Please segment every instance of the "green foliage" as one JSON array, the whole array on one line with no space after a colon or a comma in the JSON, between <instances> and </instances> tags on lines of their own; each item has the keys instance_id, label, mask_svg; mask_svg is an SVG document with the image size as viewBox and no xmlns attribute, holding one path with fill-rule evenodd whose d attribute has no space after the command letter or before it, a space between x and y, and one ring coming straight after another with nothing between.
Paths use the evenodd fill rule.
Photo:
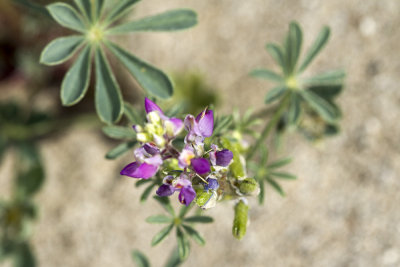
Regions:
<instances>
[{"instance_id":1,"label":"green foliage","mask_svg":"<svg viewBox=\"0 0 400 267\"><path fill-rule=\"evenodd\" d=\"M197 22L197 17L195 12L185 9L172 10L164 13L119 25L113 25L113 23L131 9L138 0L121 0L109 10L107 15L103 13L104 0L91 1L87 0L74 0L78 9L66 3L54 3L46 7L55 21L62 26L81 33L81 35L59 38L48 44L44 49L40 59L42 64L51 65L61 64L70 58L79 50L79 55L65 76L61 86L61 97L63 105L68 106L78 103L85 95L88 87L91 73L92 54L95 54L95 72L96 76L95 97L96 110L100 119L107 124L115 123L119 120L123 112L124 106L119 86L105 56L104 48L107 47L112 53L128 70L136 79L141 86L147 93L160 98L169 98L173 92L172 84L168 77L160 70L131 54L108 40L110 35L140 31L172 31L185 29L194 26Z\"/></svg>"},{"instance_id":2,"label":"green foliage","mask_svg":"<svg viewBox=\"0 0 400 267\"><path fill-rule=\"evenodd\" d=\"M267 44L266 49L281 69L281 73L277 73L271 70L265 69L256 69L249 74L254 77L266 79L278 84L266 94L265 103L269 104L279 100L281 106L285 97L291 99L285 105L283 113L280 116L280 131L291 125L297 126L310 114L304 110L313 110L327 124L335 126L340 118L340 110L334 103L334 97L329 94L332 87L342 87L345 74L342 70L336 70L327 72L310 77L301 77L301 75L328 41L330 31L328 27L323 27L317 38L302 60L299 65L300 54L302 45L303 35L301 28L296 22L291 22L289 26L289 31L282 45L274 44ZM313 89L316 85L319 89L317 90Z\"/></svg>"},{"instance_id":3,"label":"green foliage","mask_svg":"<svg viewBox=\"0 0 400 267\"><path fill-rule=\"evenodd\" d=\"M143 253L138 250L134 250L132 253L132 257L135 262L137 267L150 267L150 264L147 258Z\"/></svg>"},{"instance_id":4,"label":"green foliage","mask_svg":"<svg viewBox=\"0 0 400 267\"><path fill-rule=\"evenodd\" d=\"M235 206L234 211L235 212L232 231L233 236L239 240L240 240L245 236L247 227L248 217L248 210L249 208L245 201L241 199Z\"/></svg>"}]
</instances>

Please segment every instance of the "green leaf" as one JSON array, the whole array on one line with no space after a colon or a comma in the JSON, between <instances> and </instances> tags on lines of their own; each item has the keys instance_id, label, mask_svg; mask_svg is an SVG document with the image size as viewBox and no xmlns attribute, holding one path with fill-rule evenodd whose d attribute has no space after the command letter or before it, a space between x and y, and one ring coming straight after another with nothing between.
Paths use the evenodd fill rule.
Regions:
<instances>
[{"instance_id":1,"label":"green leaf","mask_svg":"<svg viewBox=\"0 0 400 267\"><path fill-rule=\"evenodd\" d=\"M106 126L102 128L103 133L109 137L111 138L118 139L131 139L136 138L136 134L134 131L131 127L119 126Z\"/></svg>"},{"instance_id":2,"label":"green leaf","mask_svg":"<svg viewBox=\"0 0 400 267\"><path fill-rule=\"evenodd\" d=\"M178 250L181 261L182 260L186 259L189 255L190 251L190 248L189 243L186 237L179 227L177 227L177 233L176 231L178 246Z\"/></svg>"},{"instance_id":3,"label":"green leaf","mask_svg":"<svg viewBox=\"0 0 400 267\"><path fill-rule=\"evenodd\" d=\"M95 0L94 2L95 12L95 16L96 14L95 20L97 20L101 17L102 11L104 5L104 1L106 0Z\"/></svg>"},{"instance_id":4,"label":"green leaf","mask_svg":"<svg viewBox=\"0 0 400 267\"><path fill-rule=\"evenodd\" d=\"M282 83L280 82L284 82L284 78L280 75L270 70L266 69L256 69L252 71L251 70L250 75L254 77L261 78L277 82Z\"/></svg>"},{"instance_id":5,"label":"green leaf","mask_svg":"<svg viewBox=\"0 0 400 267\"><path fill-rule=\"evenodd\" d=\"M132 253L132 257L135 262L137 267L150 267L150 264L147 258L143 253L138 250L134 250Z\"/></svg>"},{"instance_id":6,"label":"green leaf","mask_svg":"<svg viewBox=\"0 0 400 267\"><path fill-rule=\"evenodd\" d=\"M307 89L309 90L328 101L332 100L335 97L340 93L343 87L343 85L322 85L318 86L312 86Z\"/></svg>"},{"instance_id":7,"label":"green leaf","mask_svg":"<svg viewBox=\"0 0 400 267\"><path fill-rule=\"evenodd\" d=\"M91 0L74 0L75 3L78 7L81 12L82 15L86 18L88 22L92 21L91 3Z\"/></svg>"},{"instance_id":8,"label":"green leaf","mask_svg":"<svg viewBox=\"0 0 400 267\"><path fill-rule=\"evenodd\" d=\"M105 156L106 159L114 159L120 156L126 152L132 149L137 142L135 141L132 141L128 142L122 143L117 146L108 152Z\"/></svg>"},{"instance_id":9,"label":"green leaf","mask_svg":"<svg viewBox=\"0 0 400 267\"><path fill-rule=\"evenodd\" d=\"M144 89L149 93L155 96L166 99L173 95L173 87L171 82L167 75L166 75L160 70L143 61L126 51L114 44L107 41L107 45L112 52L125 66L128 70L136 79L143 89Z\"/></svg>"},{"instance_id":10,"label":"green leaf","mask_svg":"<svg viewBox=\"0 0 400 267\"><path fill-rule=\"evenodd\" d=\"M211 223L213 222L213 218L209 216L203 216L199 215L197 216L193 216L185 218L183 220L188 223Z\"/></svg>"},{"instance_id":11,"label":"green leaf","mask_svg":"<svg viewBox=\"0 0 400 267\"><path fill-rule=\"evenodd\" d=\"M142 116L139 113L132 105L127 102L124 102L124 115L129 119L131 123L136 124L142 124L143 122Z\"/></svg>"},{"instance_id":12,"label":"green leaf","mask_svg":"<svg viewBox=\"0 0 400 267\"><path fill-rule=\"evenodd\" d=\"M90 46L86 46L66 74L62 82L61 89L61 98L63 106L70 106L75 104L79 102L83 98L87 91L89 84L91 69L91 50Z\"/></svg>"},{"instance_id":13,"label":"green leaf","mask_svg":"<svg viewBox=\"0 0 400 267\"><path fill-rule=\"evenodd\" d=\"M36 260L31 248L31 246L27 243L23 243L18 245L16 250L15 253L15 259L14 266L17 267L35 267L36 265Z\"/></svg>"},{"instance_id":14,"label":"green leaf","mask_svg":"<svg viewBox=\"0 0 400 267\"><path fill-rule=\"evenodd\" d=\"M261 179L259 179L259 185L260 191L258 197L259 203L260 205L264 203L265 196L265 192L264 181Z\"/></svg>"},{"instance_id":15,"label":"green leaf","mask_svg":"<svg viewBox=\"0 0 400 267\"><path fill-rule=\"evenodd\" d=\"M243 200L239 200L239 201L235 206L234 210L235 212L233 224L232 231L233 236L239 240L240 240L245 236L247 227L248 219L248 211L249 207L248 206Z\"/></svg>"},{"instance_id":16,"label":"green leaf","mask_svg":"<svg viewBox=\"0 0 400 267\"><path fill-rule=\"evenodd\" d=\"M183 263L182 262L179 256L179 252L177 247L175 248L174 248L167 261L164 267L176 267Z\"/></svg>"},{"instance_id":17,"label":"green leaf","mask_svg":"<svg viewBox=\"0 0 400 267\"><path fill-rule=\"evenodd\" d=\"M288 164L291 163L292 159L290 158L284 158L273 162L266 167L269 169L274 169L279 168Z\"/></svg>"},{"instance_id":18,"label":"green leaf","mask_svg":"<svg viewBox=\"0 0 400 267\"><path fill-rule=\"evenodd\" d=\"M265 98L265 103L268 104L276 100L281 98L287 90L287 87L285 86L278 86L268 91Z\"/></svg>"},{"instance_id":19,"label":"green leaf","mask_svg":"<svg viewBox=\"0 0 400 267\"><path fill-rule=\"evenodd\" d=\"M167 237L167 236L171 231L174 226L174 224L171 224L169 225L161 230L161 231L154 236L151 242L151 246L154 246L161 242L161 241Z\"/></svg>"},{"instance_id":20,"label":"green leaf","mask_svg":"<svg viewBox=\"0 0 400 267\"><path fill-rule=\"evenodd\" d=\"M274 180L270 178L267 177L265 180L283 197L286 195L285 194L283 190L279 184Z\"/></svg>"},{"instance_id":21,"label":"green leaf","mask_svg":"<svg viewBox=\"0 0 400 267\"><path fill-rule=\"evenodd\" d=\"M193 240L197 243L202 246L205 245L205 241L203 237L201 236L199 232L198 232L193 228L188 225L182 225L182 226L184 229Z\"/></svg>"},{"instance_id":22,"label":"green leaf","mask_svg":"<svg viewBox=\"0 0 400 267\"><path fill-rule=\"evenodd\" d=\"M231 124L232 124L233 120L233 116L231 115L226 115L228 116L218 117L218 118L215 123L214 127L213 136L219 135L224 129L228 129Z\"/></svg>"},{"instance_id":23,"label":"green leaf","mask_svg":"<svg viewBox=\"0 0 400 267\"><path fill-rule=\"evenodd\" d=\"M135 183L135 187L139 187L147 183L153 182L153 180L149 179L141 179Z\"/></svg>"},{"instance_id":24,"label":"green leaf","mask_svg":"<svg viewBox=\"0 0 400 267\"><path fill-rule=\"evenodd\" d=\"M148 198L153 189L156 185L154 182L153 184L152 184L145 189L142 194L140 199L140 203L141 201L142 203L146 201Z\"/></svg>"},{"instance_id":25,"label":"green leaf","mask_svg":"<svg viewBox=\"0 0 400 267\"><path fill-rule=\"evenodd\" d=\"M337 114L337 110L330 103L311 91L309 90L304 90L300 91L302 96L307 102L325 121L330 122L334 122L339 116L339 114Z\"/></svg>"},{"instance_id":26,"label":"green leaf","mask_svg":"<svg viewBox=\"0 0 400 267\"><path fill-rule=\"evenodd\" d=\"M311 63L314 58L320 51L326 43L328 40L330 34L330 30L328 26L324 26L320 32L318 36L311 47L308 51L301 65L298 70L298 74L299 73L303 72L310 63Z\"/></svg>"},{"instance_id":27,"label":"green leaf","mask_svg":"<svg viewBox=\"0 0 400 267\"><path fill-rule=\"evenodd\" d=\"M301 110L301 100L300 96L296 93L292 93L290 97L291 97L289 106L288 111L288 121L289 123L294 125L297 123L300 116Z\"/></svg>"},{"instance_id":28,"label":"green leaf","mask_svg":"<svg viewBox=\"0 0 400 267\"><path fill-rule=\"evenodd\" d=\"M7 143L8 143L6 138L0 134L0 163L1 165L2 160L8 145Z\"/></svg>"},{"instance_id":29,"label":"green leaf","mask_svg":"<svg viewBox=\"0 0 400 267\"><path fill-rule=\"evenodd\" d=\"M120 34L138 31L174 31L189 28L197 24L197 16L195 12L191 10L187 9L178 9L169 11L159 14L123 24L110 29L108 32L112 34Z\"/></svg>"},{"instance_id":30,"label":"green leaf","mask_svg":"<svg viewBox=\"0 0 400 267\"><path fill-rule=\"evenodd\" d=\"M299 25L295 22L291 22L289 27L289 31L285 44L286 54L285 52L286 58L286 65L287 73L291 74L294 70L299 57L302 41L302 32Z\"/></svg>"},{"instance_id":31,"label":"green leaf","mask_svg":"<svg viewBox=\"0 0 400 267\"><path fill-rule=\"evenodd\" d=\"M174 212L173 208L170 203L170 201L168 197L164 197L154 196L153 198L169 213L174 216L175 213Z\"/></svg>"},{"instance_id":32,"label":"green leaf","mask_svg":"<svg viewBox=\"0 0 400 267\"><path fill-rule=\"evenodd\" d=\"M293 180L298 178L294 175L288 173L280 172L271 172L270 174L271 176L275 176L277 178L284 179Z\"/></svg>"},{"instance_id":33,"label":"green leaf","mask_svg":"<svg viewBox=\"0 0 400 267\"><path fill-rule=\"evenodd\" d=\"M100 119L106 123L111 124L119 120L123 112L123 102L122 97L119 86L117 83L102 49L99 47L97 47L95 55L96 75L96 91L95 95L96 109Z\"/></svg>"},{"instance_id":34,"label":"green leaf","mask_svg":"<svg viewBox=\"0 0 400 267\"><path fill-rule=\"evenodd\" d=\"M193 206L194 205L187 205L189 206L183 205L182 204L179 214L179 218L182 218L183 219L187 213Z\"/></svg>"},{"instance_id":35,"label":"green leaf","mask_svg":"<svg viewBox=\"0 0 400 267\"><path fill-rule=\"evenodd\" d=\"M345 72L342 70L333 70L335 71L330 71L320 74L318 74L310 78L303 79L301 82L307 86L326 85L341 85L343 82L344 77L345 79Z\"/></svg>"},{"instance_id":36,"label":"green leaf","mask_svg":"<svg viewBox=\"0 0 400 267\"><path fill-rule=\"evenodd\" d=\"M43 168L39 152L35 146L31 144L24 144L19 147L18 152L18 173L15 186L17 191L21 196L26 197L30 197L37 193L40 189L43 184L45 177L44 168Z\"/></svg>"},{"instance_id":37,"label":"green leaf","mask_svg":"<svg viewBox=\"0 0 400 267\"><path fill-rule=\"evenodd\" d=\"M284 74L286 74L285 69L285 60L284 53L281 48L276 44L270 43L266 45L266 49L267 51L281 68L282 68Z\"/></svg>"},{"instance_id":38,"label":"green leaf","mask_svg":"<svg viewBox=\"0 0 400 267\"><path fill-rule=\"evenodd\" d=\"M170 217L163 215L155 215L148 217L146 220L146 222L156 224L171 223L173 219Z\"/></svg>"},{"instance_id":39,"label":"green leaf","mask_svg":"<svg viewBox=\"0 0 400 267\"><path fill-rule=\"evenodd\" d=\"M83 42L85 37L81 36L70 36L68 37L64 37L58 38L49 43L44 49L41 54L40 61L42 64L51 65L55 65L60 64L71 58Z\"/></svg>"},{"instance_id":40,"label":"green leaf","mask_svg":"<svg viewBox=\"0 0 400 267\"><path fill-rule=\"evenodd\" d=\"M78 13L73 7L68 4L62 3L58 2L60 3L57 3L51 4L46 7L50 13L54 20L55 20L61 25L67 28L80 32L85 33L86 29L84 22L83 22L81 17Z\"/></svg>"},{"instance_id":41,"label":"green leaf","mask_svg":"<svg viewBox=\"0 0 400 267\"><path fill-rule=\"evenodd\" d=\"M141 0L120 0L115 4L113 9L109 12L104 21L104 25L108 26L109 25L126 14L126 13L130 12L130 11L134 4L135 4Z\"/></svg>"}]
</instances>

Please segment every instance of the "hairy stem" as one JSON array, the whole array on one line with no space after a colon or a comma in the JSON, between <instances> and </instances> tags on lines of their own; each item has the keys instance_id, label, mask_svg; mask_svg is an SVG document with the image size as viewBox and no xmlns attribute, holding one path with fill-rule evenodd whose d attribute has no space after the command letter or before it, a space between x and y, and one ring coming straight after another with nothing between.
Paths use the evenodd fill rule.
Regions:
<instances>
[{"instance_id":1,"label":"hairy stem","mask_svg":"<svg viewBox=\"0 0 400 267\"><path fill-rule=\"evenodd\" d=\"M277 110L270 121L266 124L260 136L257 140L255 144L250 148L247 155L246 160L248 160L252 159L255 154L255 153L267 137L273 128L275 127L286 108L289 102L290 97L290 93L287 93L284 97L282 101L280 103Z\"/></svg>"}]
</instances>

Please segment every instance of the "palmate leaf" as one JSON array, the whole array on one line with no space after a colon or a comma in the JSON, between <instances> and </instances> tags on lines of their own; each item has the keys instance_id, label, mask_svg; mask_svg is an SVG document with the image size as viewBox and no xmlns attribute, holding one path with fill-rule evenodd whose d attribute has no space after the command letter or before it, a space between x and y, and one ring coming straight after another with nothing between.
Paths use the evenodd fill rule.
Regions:
<instances>
[{"instance_id":1,"label":"palmate leaf","mask_svg":"<svg viewBox=\"0 0 400 267\"><path fill-rule=\"evenodd\" d=\"M171 82L167 75L166 75L160 70L141 60L115 44L110 42L106 42L107 46L111 51L125 66L128 70L136 79L141 86L148 92L153 95L164 99L168 98L172 95L173 91L173 87Z\"/></svg>"},{"instance_id":2,"label":"palmate leaf","mask_svg":"<svg viewBox=\"0 0 400 267\"><path fill-rule=\"evenodd\" d=\"M131 127L118 126L112 125L114 126L106 126L102 128L103 133L107 135L108 137L116 139L129 139L136 138L136 135L134 131Z\"/></svg>"},{"instance_id":3,"label":"palmate leaf","mask_svg":"<svg viewBox=\"0 0 400 267\"><path fill-rule=\"evenodd\" d=\"M294 70L299 57L302 41L302 32L299 25L295 22L291 22L289 26L289 32L287 38L286 36L285 45L285 64L287 72L289 75L293 73Z\"/></svg>"},{"instance_id":4,"label":"palmate leaf","mask_svg":"<svg viewBox=\"0 0 400 267\"><path fill-rule=\"evenodd\" d=\"M342 70L336 70L332 71L329 71L324 73L318 74L310 78L303 79L302 81L304 85L308 86L329 85L333 86L334 85L341 85L343 82L344 77L345 79L345 72Z\"/></svg>"},{"instance_id":5,"label":"palmate leaf","mask_svg":"<svg viewBox=\"0 0 400 267\"><path fill-rule=\"evenodd\" d=\"M174 224L170 224L164 228L158 233L154 236L151 242L151 245L154 246L161 242L162 240L166 238L171 231L174 226Z\"/></svg>"},{"instance_id":6,"label":"palmate leaf","mask_svg":"<svg viewBox=\"0 0 400 267\"><path fill-rule=\"evenodd\" d=\"M107 26L123 16L130 11L134 4L135 4L141 0L119 0L115 5L114 7L108 14L104 20L105 21L104 25Z\"/></svg>"},{"instance_id":7,"label":"palmate leaf","mask_svg":"<svg viewBox=\"0 0 400 267\"><path fill-rule=\"evenodd\" d=\"M186 236L179 227L177 227L177 231L176 233L178 245L178 250L181 261L182 260L186 259L189 256L190 252L190 246L189 241L188 241Z\"/></svg>"},{"instance_id":8,"label":"palmate leaf","mask_svg":"<svg viewBox=\"0 0 400 267\"><path fill-rule=\"evenodd\" d=\"M330 101L340 93L343 87L343 85L341 84L339 85L324 85L312 86L308 88L308 89L326 100Z\"/></svg>"},{"instance_id":9,"label":"palmate leaf","mask_svg":"<svg viewBox=\"0 0 400 267\"><path fill-rule=\"evenodd\" d=\"M184 222L191 223L211 223L213 222L213 218L208 216L203 216L199 215L197 216L193 216L185 218L184 217Z\"/></svg>"},{"instance_id":10,"label":"palmate leaf","mask_svg":"<svg viewBox=\"0 0 400 267\"><path fill-rule=\"evenodd\" d=\"M96 80L96 90L95 95L96 109L99 116L102 121L109 124L113 123L119 120L123 112L123 102L122 97L119 86L116 81L114 75L111 71L110 67L102 49L98 46L95 51Z\"/></svg>"},{"instance_id":11,"label":"palmate leaf","mask_svg":"<svg viewBox=\"0 0 400 267\"><path fill-rule=\"evenodd\" d=\"M143 253L138 250L134 250L132 253L132 257L135 262L137 267L150 267L150 264L148 259Z\"/></svg>"},{"instance_id":12,"label":"palmate leaf","mask_svg":"<svg viewBox=\"0 0 400 267\"><path fill-rule=\"evenodd\" d=\"M121 143L107 153L105 156L106 159L114 159L129 151L134 147L137 142L138 141L131 141L129 142Z\"/></svg>"},{"instance_id":13,"label":"palmate leaf","mask_svg":"<svg viewBox=\"0 0 400 267\"><path fill-rule=\"evenodd\" d=\"M51 4L46 7L53 18L61 25L67 28L80 32L84 33L86 28L85 24L82 19L81 15L79 15L77 11L71 6L67 4L63 3L53 3L55 4Z\"/></svg>"},{"instance_id":14,"label":"palmate leaf","mask_svg":"<svg viewBox=\"0 0 400 267\"><path fill-rule=\"evenodd\" d=\"M275 177L279 179L283 179L294 180L298 178L294 175L288 173L282 172L271 172L270 175Z\"/></svg>"},{"instance_id":15,"label":"palmate leaf","mask_svg":"<svg viewBox=\"0 0 400 267\"><path fill-rule=\"evenodd\" d=\"M283 73L286 75L285 64L285 56L283 51L279 45L271 43L270 43L266 45L266 49L267 51L281 68L282 68Z\"/></svg>"},{"instance_id":16,"label":"palmate leaf","mask_svg":"<svg viewBox=\"0 0 400 267\"><path fill-rule=\"evenodd\" d=\"M173 219L174 218L168 217L170 216L160 215L155 215L148 217L146 220L146 222L156 224L171 223Z\"/></svg>"},{"instance_id":17,"label":"palmate leaf","mask_svg":"<svg viewBox=\"0 0 400 267\"><path fill-rule=\"evenodd\" d=\"M174 248L167 261L164 267L176 267L182 264L183 262L180 258L178 248L176 248L178 247Z\"/></svg>"},{"instance_id":18,"label":"palmate leaf","mask_svg":"<svg viewBox=\"0 0 400 267\"><path fill-rule=\"evenodd\" d=\"M312 61L314 58L320 51L324 46L328 40L330 34L330 30L328 26L324 26L317 37L310 49L308 51L299 68L298 69L298 73L299 73L303 72Z\"/></svg>"},{"instance_id":19,"label":"palmate leaf","mask_svg":"<svg viewBox=\"0 0 400 267\"><path fill-rule=\"evenodd\" d=\"M252 71L251 70L250 75L254 77L261 78L281 83L284 82L284 78L280 75L270 70L266 69L256 69Z\"/></svg>"},{"instance_id":20,"label":"palmate leaf","mask_svg":"<svg viewBox=\"0 0 400 267\"><path fill-rule=\"evenodd\" d=\"M293 125L297 123L300 116L301 110L301 97L296 93L292 93L290 97L290 102L287 115L288 115L288 120L289 124L293 124Z\"/></svg>"},{"instance_id":21,"label":"palmate leaf","mask_svg":"<svg viewBox=\"0 0 400 267\"><path fill-rule=\"evenodd\" d=\"M169 213L170 213L173 217L175 213L173 208L170 203L170 201L168 197L164 197L154 196L153 198Z\"/></svg>"},{"instance_id":22,"label":"palmate leaf","mask_svg":"<svg viewBox=\"0 0 400 267\"><path fill-rule=\"evenodd\" d=\"M286 196L285 195L285 194L283 190L279 184L274 180L271 178L267 177L266 179L265 177L266 182L268 182L282 197Z\"/></svg>"},{"instance_id":23,"label":"palmate leaf","mask_svg":"<svg viewBox=\"0 0 400 267\"><path fill-rule=\"evenodd\" d=\"M55 65L60 64L64 62L73 56L79 47L83 44L84 40L84 36L70 36L58 38L49 43L44 49L41 54L40 63L48 65Z\"/></svg>"},{"instance_id":24,"label":"palmate leaf","mask_svg":"<svg viewBox=\"0 0 400 267\"><path fill-rule=\"evenodd\" d=\"M88 0L74 0L74 1L81 13L87 20L89 22L93 21L92 20L92 16L91 5L92 1Z\"/></svg>"},{"instance_id":25,"label":"palmate leaf","mask_svg":"<svg viewBox=\"0 0 400 267\"><path fill-rule=\"evenodd\" d=\"M204 239L199 232L198 233L195 229L188 225L184 225L184 223L182 226L183 228L192 239L197 243L202 246L205 245L205 241Z\"/></svg>"},{"instance_id":26,"label":"palmate leaf","mask_svg":"<svg viewBox=\"0 0 400 267\"><path fill-rule=\"evenodd\" d=\"M290 163L291 163L292 159L290 158L284 158L279 160L278 160L271 163L266 167L269 169L274 169L282 167Z\"/></svg>"},{"instance_id":27,"label":"palmate leaf","mask_svg":"<svg viewBox=\"0 0 400 267\"><path fill-rule=\"evenodd\" d=\"M303 90L302 89L301 94L304 99L310 106L312 108L326 121L329 122L334 122L340 115L337 110L333 105L316 94L309 90Z\"/></svg>"},{"instance_id":28,"label":"palmate leaf","mask_svg":"<svg viewBox=\"0 0 400 267\"><path fill-rule=\"evenodd\" d=\"M268 104L274 101L279 99L284 95L287 90L287 87L283 85L281 85L274 88L267 92L265 99L265 103Z\"/></svg>"},{"instance_id":29,"label":"palmate leaf","mask_svg":"<svg viewBox=\"0 0 400 267\"><path fill-rule=\"evenodd\" d=\"M90 46L86 46L81 53L64 77L61 87L61 101L64 106L70 106L75 104L79 102L83 98L87 91L89 84L91 69L91 50Z\"/></svg>"},{"instance_id":30,"label":"palmate leaf","mask_svg":"<svg viewBox=\"0 0 400 267\"><path fill-rule=\"evenodd\" d=\"M96 16L94 20L96 21L97 20L101 17L102 11L104 4L105 0L94 0L94 10L95 16Z\"/></svg>"},{"instance_id":31,"label":"palmate leaf","mask_svg":"<svg viewBox=\"0 0 400 267\"><path fill-rule=\"evenodd\" d=\"M148 17L135 21L129 22L125 24L119 25L108 30L109 33L114 34L121 34L138 31L174 31L189 28L197 24L197 17L196 13L191 10L187 9L179 9L175 10L171 10L163 13Z\"/></svg>"}]
</instances>

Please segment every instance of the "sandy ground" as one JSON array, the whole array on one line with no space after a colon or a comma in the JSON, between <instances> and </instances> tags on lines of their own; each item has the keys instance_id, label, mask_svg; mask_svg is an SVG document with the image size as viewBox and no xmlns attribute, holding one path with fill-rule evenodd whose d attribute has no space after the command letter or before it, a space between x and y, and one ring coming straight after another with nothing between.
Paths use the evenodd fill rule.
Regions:
<instances>
[{"instance_id":1,"label":"sandy ground","mask_svg":"<svg viewBox=\"0 0 400 267\"><path fill-rule=\"evenodd\" d=\"M325 50L317 59L309 70L309 74L333 68L345 68L348 73L345 90L339 99L344 115L341 135L314 146L295 134L289 135L281 155L293 156L295 160L287 170L297 174L300 180L283 184L288 196L284 199L268 188L265 206L257 206L253 200L250 214L251 222L246 237L240 242L231 237L232 203L224 203L207 212L216 219L214 224L200 227L208 243L204 248L194 244L191 256L184 266L400 266L400 176L400 127L396 120L400 118L400 89L398 85L400 69L400 2L393 0L280 1L266 0L237 1L233 0L146 0L137 5L135 18L174 8L189 7L198 11L200 24L192 30L175 33L151 33L131 35L127 47L143 58L168 71L191 69L206 73L208 82L219 88L223 101L223 111L229 113L235 105L244 111L249 105L261 109L263 96L271 86L268 82L252 79L246 75L252 68L272 66L272 61L263 48L266 42L281 40L291 19L297 20L302 26L305 33L305 48L309 46L324 23L332 27L332 37ZM149 246L151 238L162 227L145 223L146 217L163 211L152 201L141 205L138 200L142 190L134 188L134 180L118 176L119 169L131 160L130 154L115 161L104 160L104 153L113 146L96 129L72 128L59 137L41 142L41 150L47 163L47 182L36 200L40 205L40 219L36 226L33 241L40 266L46 267L59 266L133 266L130 256L131 249L139 248L149 256L154 266L161 266L175 242L172 237L154 249ZM5 195L9 187L8 174L12 167L10 156L0 168L0 193Z\"/></svg>"}]
</instances>

